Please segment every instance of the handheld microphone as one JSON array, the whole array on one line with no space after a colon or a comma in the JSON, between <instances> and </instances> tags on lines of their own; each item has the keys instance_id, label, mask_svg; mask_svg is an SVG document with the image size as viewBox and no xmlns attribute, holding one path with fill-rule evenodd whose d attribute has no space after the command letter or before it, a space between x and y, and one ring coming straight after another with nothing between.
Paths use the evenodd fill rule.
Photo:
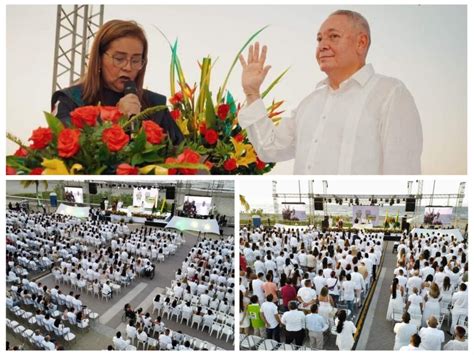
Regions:
<instances>
[{"instance_id":1,"label":"handheld microphone","mask_svg":"<svg viewBox=\"0 0 474 355\"><path fill-rule=\"evenodd\" d=\"M124 87L124 95L131 94L137 95L137 91L136 84L133 80L129 80L125 82Z\"/></svg>"},{"instance_id":2,"label":"handheld microphone","mask_svg":"<svg viewBox=\"0 0 474 355\"><path fill-rule=\"evenodd\" d=\"M136 84L133 80L127 80L124 84L124 95L131 94L137 95L137 91ZM135 122L132 122L131 126L131 130L134 131L135 129ZM128 116L131 118L136 115L132 114Z\"/></svg>"}]
</instances>

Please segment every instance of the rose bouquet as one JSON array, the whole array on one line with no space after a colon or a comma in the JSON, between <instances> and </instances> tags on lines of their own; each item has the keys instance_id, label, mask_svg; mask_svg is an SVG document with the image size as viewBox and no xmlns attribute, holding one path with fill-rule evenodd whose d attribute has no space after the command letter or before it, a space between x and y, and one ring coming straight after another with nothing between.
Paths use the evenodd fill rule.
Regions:
<instances>
[{"instance_id":1,"label":"rose bouquet","mask_svg":"<svg viewBox=\"0 0 474 355\"><path fill-rule=\"evenodd\" d=\"M32 143L28 146L11 134L7 134L8 138L19 145L19 149L12 155L7 157L7 174L56 175L85 174L89 175L108 174L130 175L135 174L167 174L171 173L194 174L199 170L208 170L207 166L200 163L201 156L188 147L174 147L162 128L154 122L142 119L155 112L166 108L166 106L157 106L146 110L130 119L122 115L116 107L102 106L83 106L71 112L71 127L67 129L57 117L45 112L48 127L35 129L29 139ZM133 120L141 123L135 130L131 130Z\"/></svg>"},{"instance_id":2,"label":"rose bouquet","mask_svg":"<svg viewBox=\"0 0 474 355\"><path fill-rule=\"evenodd\" d=\"M186 80L177 52L177 41L173 44L167 39L171 51L170 86L171 93L170 104L171 115L186 138L181 145L189 147L203 156L206 164L212 174L237 174L259 175L269 172L275 164L261 161L247 137L247 133L238 124L237 117L242 104L236 102L230 92L226 90L227 82L238 60L239 56L256 36L266 28L265 26L251 36L236 55L223 83L219 88L214 102L210 89L211 65L211 58L207 57L199 62L200 74L200 85L195 84L191 87ZM269 118L277 125L282 111L278 111L283 101L273 102L267 109ZM262 94L262 98L268 95L286 73L288 68L282 74L278 76ZM179 91L176 90L176 82L179 87ZM165 38L167 37L158 29Z\"/></svg>"}]
</instances>

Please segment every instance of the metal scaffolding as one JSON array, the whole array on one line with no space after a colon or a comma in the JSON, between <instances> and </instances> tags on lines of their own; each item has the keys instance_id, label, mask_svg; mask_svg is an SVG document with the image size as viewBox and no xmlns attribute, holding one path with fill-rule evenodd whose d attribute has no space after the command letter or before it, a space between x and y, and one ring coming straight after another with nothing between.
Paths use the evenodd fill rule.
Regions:
<instances>
[{"instance_id":1,"label":"metal scaffolding","mask_svg":"<svg viewBox=\"0 0 474 355\"><path fill-rule=\"evenodd\" d=\"M58 5L57 12L55 46L52 88L53 93L58 90L70 86L75 82L82 77L85 71L90 42L93 38L97 30L103 23L104 5L95 6L91 5Z\"/></svg>"}]
</instances>

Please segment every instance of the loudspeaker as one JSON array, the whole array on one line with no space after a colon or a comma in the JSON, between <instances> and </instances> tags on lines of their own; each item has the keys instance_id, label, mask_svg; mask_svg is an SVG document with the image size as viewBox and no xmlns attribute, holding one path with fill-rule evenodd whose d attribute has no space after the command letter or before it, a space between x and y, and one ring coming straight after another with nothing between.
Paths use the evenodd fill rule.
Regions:
<instances>
[{"instance_id":1,"label":"loudspeaker","mask_svg":"<svg viewBox=\"0 0 474 355\"><path fill-rule=\"evenodd\" d=\"M89 194L95 194L93 195L97 194L97 184L95 183L89 183Z\"/></svg>"},{"instance_id":2,"label":"loudspeaker","mask_svg":"<svg viewBox=\"0 0 474 355\"><path fill-rule=\"evenodd\" d=\"M323 198L317 197L318 198L314 198L314 208L316 211L320 211L324 210L323 203Z\"/></svg>"},{"instance_id":3,"label":"loudspeaker","mask_svg":"<svg viewBox=\"0 0 474 355\"><path fill-rule=\"evenodd\" d=\"M405 211L408 212L414 212L415 210L415 198L407 198L406 201L406 206Z\"/></svg>"},{"instance_id":4,"label":"loudspeaker","mask_svg":"<svg viewBox=\"0 0 474 355\"><path fill-rule=\"evenodd\" d=\"M326 232L326 231L329 227L329 216L325 216L323 221L322 222L322 231L323 233Z\"/></svg>"},{"instance_id":5,"label":"loudspeaker","mask_svg":"<svg viewBox=\"0 0 474 355\"><path fill-rule=\"evenodd\" d=\"M175 187L167 187L166 190L166 199L173 200L175 199Z\"/></svg>"}]
</instances>

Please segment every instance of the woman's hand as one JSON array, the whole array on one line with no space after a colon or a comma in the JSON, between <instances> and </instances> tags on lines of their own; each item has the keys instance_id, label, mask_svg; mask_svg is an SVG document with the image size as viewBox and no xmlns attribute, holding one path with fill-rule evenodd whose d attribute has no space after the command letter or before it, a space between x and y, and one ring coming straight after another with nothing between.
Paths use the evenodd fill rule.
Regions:
<instances>
[{"instance_id":1,"label":"woman's hand","mask_svg":"<svg viewBox=\"0 0 474 355\"><path fill-rule=\"evenodd\" d=\"M254 44L256 45L250 45L248 53L248 58L246 62L242 53L239 58L243 69L242 74L242 86L247 99L248 105L259 98L260 98L260 87L271 67L270 65L265 66L267 47L264 45L260 53L259 41Z\"/></svg>"},{"instance_id":2,"label":"woman's hand","mask_svg":"<svg viewBox=\"0 0 474 355\"><path fill-rule=\"evenodd\" d=\"M138 96L134 94L127 94L118 101L117 106L120 112L128 117L130 117L133 115L137 115L141 110L141 105Z\"/></svg>"}]
</instances>

